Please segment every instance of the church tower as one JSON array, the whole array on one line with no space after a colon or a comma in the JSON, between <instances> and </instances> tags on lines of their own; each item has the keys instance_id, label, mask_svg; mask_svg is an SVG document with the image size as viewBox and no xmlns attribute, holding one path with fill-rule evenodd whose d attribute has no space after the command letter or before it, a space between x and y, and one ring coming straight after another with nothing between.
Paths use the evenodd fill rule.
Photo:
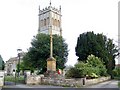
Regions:
<instances>
[{"instance_id":1,"label":"church tower","mask_svg":"<svg viewBox=\"0 0 120 90\"><path fill-rule=\"evenodd\" d=\"M62 36L61 20L61 15L62 17L61 12L61 5L58 10L57 8L51 6L51 1L50 4L48 7L44 8L41 10L39 5L39 24L38 33L50 34L54 35L52 34L56 34Z\"/></svg>"}]
</instances>

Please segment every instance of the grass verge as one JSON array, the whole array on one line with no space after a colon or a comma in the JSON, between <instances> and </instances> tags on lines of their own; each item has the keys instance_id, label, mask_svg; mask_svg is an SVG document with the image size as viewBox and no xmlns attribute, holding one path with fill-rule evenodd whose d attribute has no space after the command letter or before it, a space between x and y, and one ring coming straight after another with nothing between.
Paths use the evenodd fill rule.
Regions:
<instances>
[{"instance_id":1,"label":"grass verge","mask_svg":"<svg viewBox=\"0 0 120 90\"><path fill-rule=\"evenodd\" d=\"M5 76L5 81L12 82L20 83L24 83L24 76L17 77L11 76Z\"/></svg>"}]
</instances>

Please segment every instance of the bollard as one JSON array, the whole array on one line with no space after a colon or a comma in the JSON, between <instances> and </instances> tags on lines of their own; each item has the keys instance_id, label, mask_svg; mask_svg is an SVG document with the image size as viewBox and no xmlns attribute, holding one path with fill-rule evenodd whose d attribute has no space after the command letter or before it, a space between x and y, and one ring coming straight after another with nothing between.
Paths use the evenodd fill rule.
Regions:
<instances>
[{"instance_id":1,"label":"bollard","mask_svg":"<svg viewBox=\"0 0 120 90\"><path fill-rule=\"evenodd\" d=\"M83 81L83 85L85 85L86 78L83 78L82 81Z\"/></svg>"}]
</instances>

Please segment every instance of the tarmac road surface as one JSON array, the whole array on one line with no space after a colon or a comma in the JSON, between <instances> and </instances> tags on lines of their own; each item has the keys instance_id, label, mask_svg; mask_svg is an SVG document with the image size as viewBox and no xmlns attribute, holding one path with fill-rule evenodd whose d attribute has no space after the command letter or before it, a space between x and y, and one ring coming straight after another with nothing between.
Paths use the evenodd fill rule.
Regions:
<instances>
[{"instance_id":1,"label":"tarmac road surface","mask_svg":"<svg viewBox=\"0 0 120 90\"><path fill-rule=\"evenodd\" d=\"M2 90L120 90L117 85L118 83L118 81L114 80L110 80L112 81L108 81L94 85L88 86L82 87L84 88L74 88L64 87L58 86L44 85L27 85L23 84L11 85L7 85L2 88ZM8 84L10 84L9 82Z\"/></svg>"}]
</instances>

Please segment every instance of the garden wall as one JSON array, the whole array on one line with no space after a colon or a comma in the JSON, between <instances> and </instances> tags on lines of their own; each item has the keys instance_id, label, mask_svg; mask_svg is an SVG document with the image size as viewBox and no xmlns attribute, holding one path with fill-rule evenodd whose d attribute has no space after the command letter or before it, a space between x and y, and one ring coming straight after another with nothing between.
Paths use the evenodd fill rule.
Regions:
<instances>
[{"instance_id":1,"label":"garden wall","mask_svg":"<svg viewBox=\"0 0 120 90\"><path fill-rule=\"evenodd\" d=\"M26 84L40 84L51 85L62 86L77 87L90 85L105 81L110 80L110 77L103 77L95 79L88 79L84 78L72 79L66 79L54 78L46 77L35 75L30 75L32 76L28 76L26 79Z\"/></svg>"}]
</instances>

